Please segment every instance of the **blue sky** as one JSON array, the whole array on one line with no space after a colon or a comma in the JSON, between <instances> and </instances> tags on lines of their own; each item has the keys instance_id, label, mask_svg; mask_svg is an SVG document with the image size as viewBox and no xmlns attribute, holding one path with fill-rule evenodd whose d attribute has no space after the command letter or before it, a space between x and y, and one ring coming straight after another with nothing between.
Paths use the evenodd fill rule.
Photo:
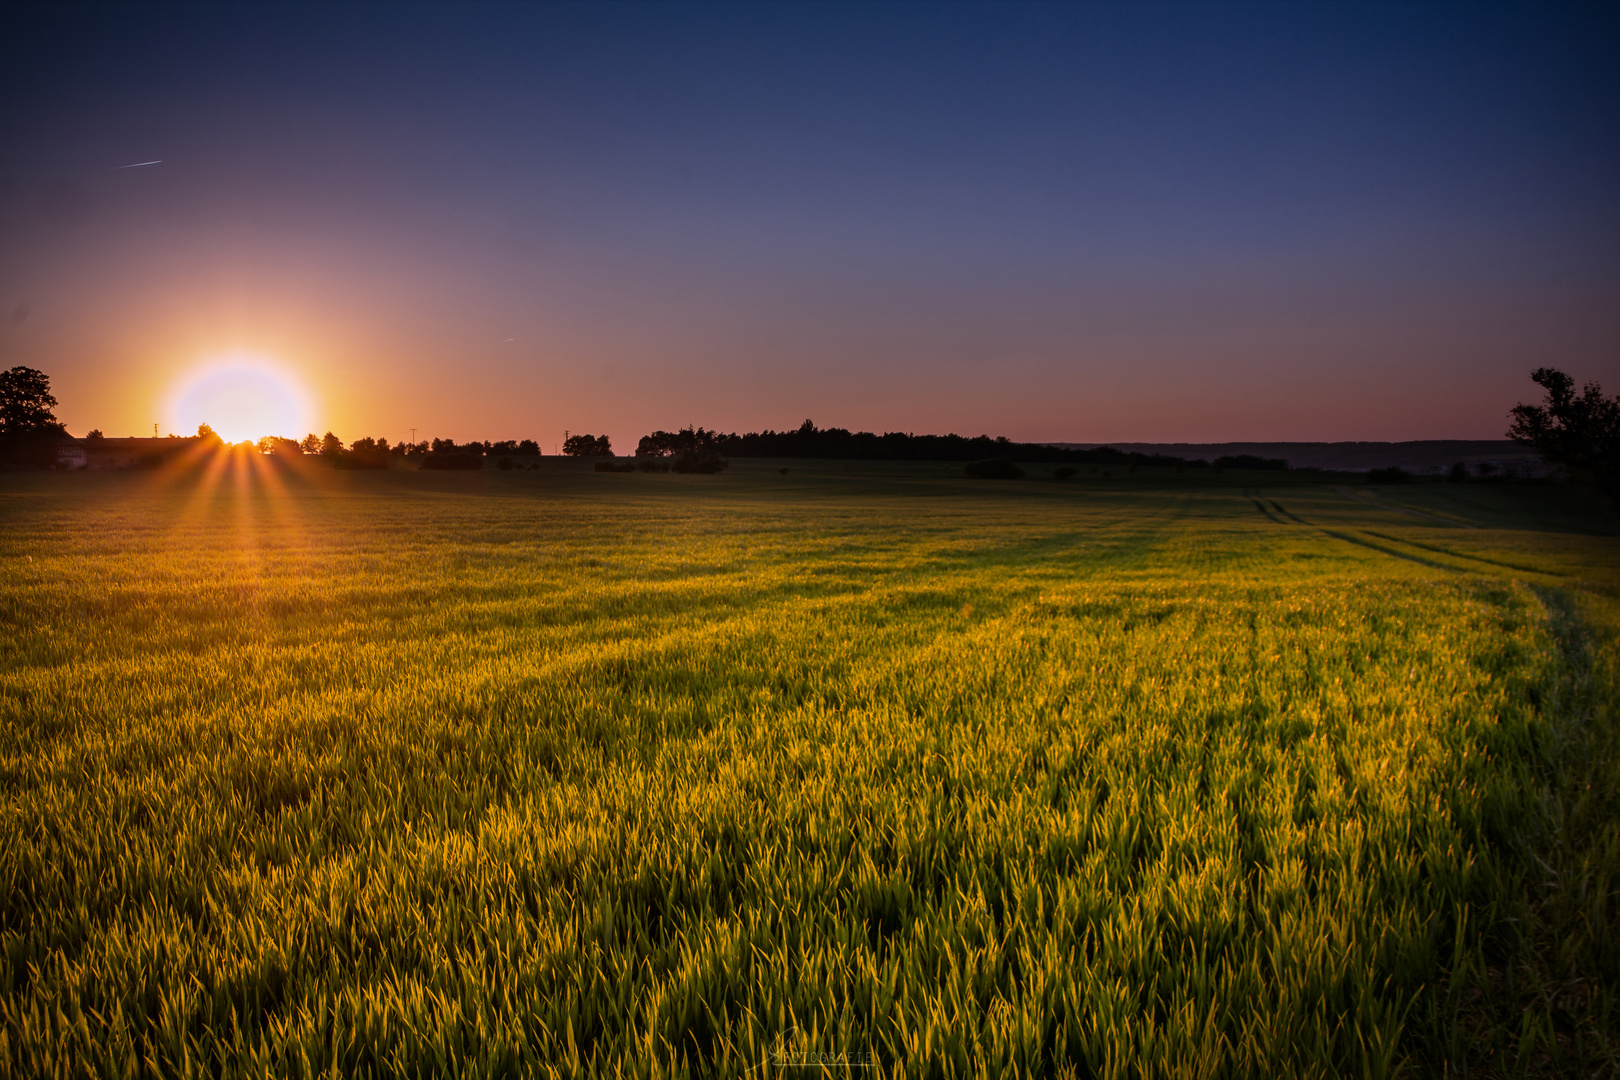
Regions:
<instances>
[{"instance_id":1,"label":"blue sky","mask_svg":"<svg viewBox=\"0 0 1620 1080\"><path fill-rule=\"evenodd\" d=\"M1579 6L1228 4L916 5L126 5L31 8L0 82L11 108L0 124L0 336L0 364L25 363L52 374L69 428L146 431L185 372L231 351L271 358L310 387L318 423L345 436L551 437L551 429L604 430L628 445L647 430L692 422L731 430L819 424L1081 441L1497 437L1536 365L1620 383L1620 94L1613 9Z\"/></svg>"}]
</instances>

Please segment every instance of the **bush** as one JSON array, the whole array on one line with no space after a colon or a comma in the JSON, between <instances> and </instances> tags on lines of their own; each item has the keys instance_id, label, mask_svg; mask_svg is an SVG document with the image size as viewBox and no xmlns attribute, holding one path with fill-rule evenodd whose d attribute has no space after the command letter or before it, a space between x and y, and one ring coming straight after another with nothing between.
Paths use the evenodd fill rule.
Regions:
<instances>
[{"instance_id":1,"label":"bush","mask_svg":"<svg viewBox=\"0 0 1620 1080\"><path fill-rule=\"evenodd\" d=\"M1287 459L1275 458L1264 458L1250 454L1219 456L1213 463L1218 470L1227 468L1243 470L1275 470L1280 471L1289 469Z\"/></svg>"},{"instance_id":2,"label":"bush","mask_svg":"<svg viewBox=\"0 0 1620 1080\"><path fill-rule=\"evenodd\" d=\"M637 466L635 461L628 459L611 459L597 462L594 467L596 472L630 473L635 471Z\"/></svg>"},{"instance_id":3,"label":"bush","mask_svg":"<svg viewBox=\"0 0 1620 1080\"><path fill-rule=\"evenodd\" d=\"M384 470L388 468L388 458L385 452L371 450L337 451L339 452L328 456L332 467L341 470Z\"/></svg>"},{"instance_id":4,"label":"bush","mask_svg":"<svg viewBox=\"0 0 1620 1080\"><path fill-rule=\"evenodd\" d=\"M1053 478L1060 481L1069 479L1076 475L1078 471L1076 467L1068 465L1063 465L1054 469L1052 474Z\"/></svg>"},{"instance_id":5,"label":"bush","mask_svg":"<svg viewBox=\"0 0 1620 1080\"><path fill-rule=\"evenodd\" d=\"M691 474L712 474L724 471L729 465L729 461L721 457L711 449L682 450L669 458L669 467L673 472Z\"/></svg>"},{"instance_id":6,"label":"bush","mask_svg":"<svg viewBox=\"0 0 1620 1080\"><path fill-rule=\"evenodd\" d=\"M502 456L497 462L497 468L502 471L509 471L516 467L516 464L510 456Z\"/></svg>"},{"instance_id":7,"label":"bush","mask_svg":"<svg viewBox=\"0 0 1620 1080\"><path fill-rule=\"evenodd\" d=\"M1468 478L1468 469L1466 463L1458 460L1450 469L1448 477L1451 482L1457 483L1466 482Z\"/></svg>"},{"instance_id":8,"label":"bush","mask_svg":"<svg viewBox=\"0 0 1620 1080\"><path fill-rule=\"evenodd\" d=\"M967 463L964 467L964 471L968 477L979 479L1020 479L1026 474L1006 456Z\"/></svg>"},{"instance_id":9,"label":"bush","mask_svg":"<svg viewBox=\"0 0 1620 1080\"><path fill-rule=\"evenodd\" d=\"M635 468L642 472L668 472L670 467L669 459L661 456L639 456L635 459Z\"/></svg>"},{"instance_id":10,"label":"bush","mask_svg":"<svg viewBox=\"0 0 1620 1080\"><path fill-rule=\"evenodd\" d=\"M1399 467L1392 466L1388 468L1370 470L1367 474L1367 482L1377 484L1408 483L1413 479L1412 475Z\"/></svg>"},{"instance_id":11,"label":"bush","mask_svg":"<svg viewBox=\"0 0 1620 1080\"><path fill-rule=\"evenodd\" d=\"M422 459L421 468L427 470L449 470L472 471L481 469L483 461L482 455L455 452L449 453L438 452L428 454Z\"/></svg>"}]
</instances>

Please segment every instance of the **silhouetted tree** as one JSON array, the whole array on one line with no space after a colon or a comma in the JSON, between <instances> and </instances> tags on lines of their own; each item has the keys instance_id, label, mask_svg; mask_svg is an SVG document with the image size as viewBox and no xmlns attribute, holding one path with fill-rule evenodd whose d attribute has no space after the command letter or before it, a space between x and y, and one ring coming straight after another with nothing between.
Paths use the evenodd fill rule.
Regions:
<instances>
[{"instance_id":1,"label":"silhouetted tree","mask_svg":"<svg viewBox=\"0 0 1620 1080\"><path fill-rule=\"evenodd\" d=\"M306 454L316 454L320 452L322 444L321 439L313 433L308 433L299 443L301 451Z\"/></svg>"},{"instance_id":2,"label":"silhouetted tree","mask_svg":"<svg viewBox=\"0 0 1620 1080\"><path fill-rule=\"evenodd\" d=\"M59 402L50 392L49 377L34 368L16 366L0 374L0 435L16 435L45 430L56 432L62 429L52 410Z\"/></svg>"},{"instance_id":3,"label":"silhouetted tree","mask_svg":"<svg viewBox=\"0 0 1620 1080\"><path fill-rule=\"evenodd\" d=\"M91 429L86 436L86 440L100 440L104 438L103 432L99 429Z\"/></svg>"},{"instance_id":4,"label":"silhouetted tree","mask_svg":"<svg viewBox=\"0 0 1620 1080\"><path fill-rule=\"evenodd\" d=\"M519 442L517 448L517 453L521 455L537 456L541 456L541 450L537 442L531 439L524 439Z\"/></svg>"},{"instance_id":5,"label":"silhouetted tree","mask_svg":"<svg viewBox=\"0 0 1620 1080\"><path fill-rule=\"evenodd\" d=\"M302 448L297 440L275 436L265 436L258 440L256 447L260 453L281 457L297 458L302 456Z\"/></svg>"},{"instance_id":6,"label":"silhouetted tree","mask_svg":"<svg viewBox=\"0 0 1620 1080\"><path fill-rule=\"evenodd\" d=\"M656 431L640 439L635 453L636 457L668 457L684 451L716 450L720 436L715 432L689 426L676 432Z\"/></svg>"},{"instance_id":7,"label":"silhouetted tree","mask_svg":"<svg viewBox=\"0 0 1620 1080\"><path fill-rule=\"evenodd\" d=\"M563 454L571 456L614 456L608 435L596 436L587 434L569 435L563 443Z\"/></svg>"},{"instance_id":8,"label":"silhouetted tree","mask_svg":"<svg viewBox=\"0 0 1620 1080\"><path fill-rule=\"evenodd\" d=\"M1543 405L1520 404L1511 409L1512 422L1506 436L1520 444L1532 446L1544 461L1596 486L1613 502L1620 506L1620 396L1605 399L1598 383L1587 383L1577 395L1573 378L1556 368L1537 368L1530 377L1547 392Z\"/></svg>"},{"instance_id":9,"label":"silhouetted tree","mask_svg":"<svg viewBox=\"0 0 1620 1080\"><path fill-rule=\"evenodd\" d=\"M342 469L386 469L388 465L388 444L386 438L378 439L367 437L353 441L347 451L341 450L335 454L330 455L333 466Z\"/></svg>"},{"instance_id":10,"label":"silhouetted tree","mask_svg":"<svg viewBox=\"0 0 1620 1080\"><path fill-rule=\"evenodd\" d=\"M640 438L635 453L638 458L671 456L682 451L707 449L729 457L802 458L848 460L970 461L1005 456L1022 462L1201 467L1207 463L1166 456L1129 453L1104 446L1086 450L1040 444L1016 443L1004 437L945 435L918 435L902 432L874 433L835 428L821 429L807 418L798 428L781 431L768 430L743 434L718 432L690 426L674 432L659 430Z\"/></svg>"},{"instance_id":11,"label":"silhouetted tree","mask_svg":"<svg viewBox=\"0 0 1620 1080\"><path fill-rule=\"evenodd\" d=\"M47 468L55 465L57 444L67 435L65 430L52 411L59 402L50 392L49 377L36 369L18 366L0 373L0 459L11 464Z\"/></svg>"}]
</instances>

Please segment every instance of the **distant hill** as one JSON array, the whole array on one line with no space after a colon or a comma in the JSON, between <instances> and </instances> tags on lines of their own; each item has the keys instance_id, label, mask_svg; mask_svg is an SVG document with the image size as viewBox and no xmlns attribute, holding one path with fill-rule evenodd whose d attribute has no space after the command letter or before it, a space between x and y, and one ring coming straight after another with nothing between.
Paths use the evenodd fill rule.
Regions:
<instances>
[{"instance_id":1,"label":"distant hill","mask_svg":"<svg viewBox=\"0 0 1620 1080\"><path fill-rule=\"evenodd\" d=\"M1419 473L1443 471L1459 460L1474 465L1485 461L1521 475L1539 475L1544 470L1534 451L1507 440L1423 440L1402 442L1250 442L1153 444L1143 443L1050 443L1064 449L1091 449L1105 445L1124 452L1212 461L1219 457L1243 454L1288 460L1291 467L1351 471L1396 467Z\"/></svg>"}]
</instances>

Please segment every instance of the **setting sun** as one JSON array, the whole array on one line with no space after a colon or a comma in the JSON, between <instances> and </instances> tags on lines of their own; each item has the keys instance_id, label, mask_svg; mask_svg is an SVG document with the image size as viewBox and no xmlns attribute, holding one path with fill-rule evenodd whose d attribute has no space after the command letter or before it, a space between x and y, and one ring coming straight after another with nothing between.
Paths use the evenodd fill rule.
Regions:
<instances>
[{"instance_id":1,"label":"setting sun","mask_svg":"<svg viewBox=\"0 0 1620 1080\"><path fill-rule=\"evenodd\" d=\"M189 434L204 422L228 442L253 441L267 434L297 438L310 424L309 396L294 376L271 364L256 359L232 358L191 371L174 389L170 411L177 434Z\"/></svg>"}]
</instances>

